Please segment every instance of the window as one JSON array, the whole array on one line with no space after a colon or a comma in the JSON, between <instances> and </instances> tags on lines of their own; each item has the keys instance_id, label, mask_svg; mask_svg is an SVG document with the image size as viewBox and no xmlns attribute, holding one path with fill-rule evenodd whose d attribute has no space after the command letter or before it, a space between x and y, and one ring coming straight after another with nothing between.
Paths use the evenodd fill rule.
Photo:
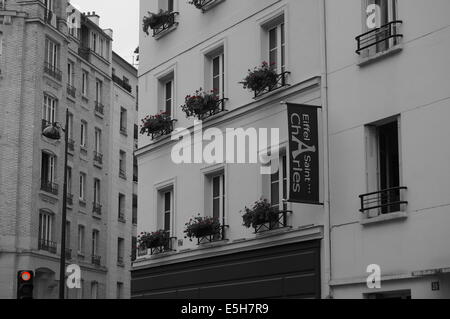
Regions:
<instances>
[{"instance_id":1,"label":"window","mask_svg":"<svg viewBox=\"0 0 450 319\"><path fill-rule=\"evenodd\" d=\"M126 196L122 194L119 194L118 201L118 215L119 221L124 221L125 219L125 212Z\"/></svg>"},{"instance_id":2,"label":"window","mask_svg":"<svg viewBox=\"0 0 450 319\"><path fill-rule=\"evenodd\" d=\"M79 199L84 202L86 199L86 174L82 173L80 173L79 182Z\"/></svg>"},{"instance_id":3,"label":"window","mask_svg":"<svg viewBox=\"0 0 450 319\"><path fill-rule=\"evenodd\" d=\"M52 0L44 0L44 4L46 9L50 11L54 11L54 1Z\"/></svg>"},{"instance_id":4,"label":"window","mask_svg":"<svg viewBox=\"0 0 450 319\"><path fill-rule=\"evenodd\" d=\"M100 56L104 57L105 45L105 40L102 38L100 38L100 48L99 52Z\"/></svg>"},{"instance_id":5,"label":"window","mask_svg":"<svg viewBox=\"0 0 450 319\"><path fill-rule=\"evenodd\" d=\"M47 67L51 69L52 70L58 69L59 67L59 45L51 40L47 38L45 42L45 60Z\"/></svg>"},{"instance_id":6,"label":"window","mask_svg":"<svg viewBox=\"0 0 450 319\"><path fill-rule=\"evenodd\" d=\"M44 184L50 184L54 183L55 179L56 163L56 158L55 156L51 154L46 152L42 152L42 164L41 175L41 179Z\"/></svg>"},{"instance_id":7,"label":"window","mask_svg":"<svg viewBox=\"0 0 450 319\"><path fill-rule=\"evenodd\" d=\"M39 215L39 233L40 249L47 250L50 248L53 238L53 215L47 212L42 211Z\"/></svg>"},{"instance_id":8,"label":"window","mask_svg":"<svg viewBox=\"0 0 450 319\"><path fill-rule=\"evenodd\" d=\"M69 118L67 130L68 137L69 139L73 139L73 121L74 117L72 113L69 113Z\"/></svg>"},{"instance_id":9,"label":"window","mask_svg":"<svg viewBox=\"0 0 450 319\"><path fill-rule=\"evenodd\" d=\"M71 242L71 224L68 220L66 223L66 237L65 235L66 241L66 250L70 250Z\"/></svg>"},{"instance_id":10,"label":"window","mask_svg":"<svg viewBox=\"0 0 450 319\"><path fill-rule=\"evenodd\" d=\"M95 256L99 256L99 236L100 234L98 230L93 230L92 233L92 255Z\"/></svg>"},{"instance_id":11,"label":"window","mask_svg":"<svg viewBox=\"0 0 450 319\"><path fill-rule=\"evenodd\" d=\"M94 204L99 205L100 205L101 199L101 183L99 179L94 179Z\"/></svg>"},{"instance_id":12,"label":"window","mask_svg":"<svg viewBox=\"0 0 450 319\"><path fill-rule=\"evenodd\" d=\"M53 98L46 95L44 95L43 109L42 114L42 118L46 126L55 122L56 122L56 113L57 103L56 99Z\"/></svg>"},{"instance_id":13,"label":"window","mask_svg":"<svg viewBox=\"0 0 450 319\"><path fill-rule=\"evenodd\" d=\"M72 194L72 168L68 166L67 169L67 195L71 196Z\"/></svg>"},{"instance_id":14,"label":"window","mask_svg":"<svg viewBox=\"0 0 450 319\"><path fill-rule=\"evenodd\" d=\"M287 159L286 155L280 157L280 166L276 173L272 174L270 178L270 201L273 207L278 209L283 210L282 204L284 199L287 199Z\"/></svg>"},{"instance_id":15,"label":"window","mask_svg":"<svg viewBox=\"0 0 450 319\"><path fill-rule=\"evenodd\" d=\"M80 146L84 148L88 147L87 146L87 122L83 121L81 121L81 127Z\"/></svg>"},{"instance_id":16,"label":"window","mask_svg":"<svg viewBox=\"0 0 450 319\"><path fill-rule=\"evenodd\" d=\"M74 84L74 75L75 77L74 68L74 63L70 61L68 63L68 85L72 86L73 88Z\"/></svg>"},{"instance_id":17,"label":"window","mask_svg":"<svg viewBox=\"0 0 450 319\"><path fill-rule=\"evenodd\" d=\"M212 58L212 89L216 94L219 98L224 98L225 86L225 81L224 60L224 56L223 52Z\"/></svg>"},{"instance_id":18,"label":"window","mask_svg":"<svg viewBox=\"0 0 450 319\"><path fill-rule=\"evenodd\" d=\"M270 28L268 32L269 36L269 65L275 70L279 73L283 73L285 70L285 64L286 60L285 56L286 52L285 33L285 26L284 22L276 26Z\"/></svg>"},{"instance_id":19,"label":"window","mask_svg":"<svg viewBox=\"0 0 450 319\"><path fill-rule=\"evenodd\" d=\"M126 133L127 131L127 110L125 108L121 107L120 114L120 130L122 133Z\"/></svg>"},{"instance_id":20,"label":"window","mask_svg":"<svg viewBox=\"0 0 450 319\"><path fill-rule=\"evenodd\" d=\"M174 10L174 0L159 0L159 7L161 10L166 11L173 12Z\"/></svg>"},{"instance_id":21,"label":"window","mask_svg":"<svg viewBox=\"0 0 450 319\"><path fill-rule=\"evenodd\" d=\"M119 173L120 177L125 178L126 178L126 153L124 151L120 151L119 164Z\"/></svg>"},{"instance_id":22,"label":"window","mask_svg":"<svg viewBox=\"0 0 450 319\"><path fill-rule=\"evenodd\" d=\"M173 112L172 113L173 107L173 81L171 80L169 81L167 81L164 86L165 88L164 92L165 111L167 115L172 116Z\"/></svg>"},{"instance_id":23,"label":"window","mask_svg":"<svg viewBox=\"0 0 450 319\"><path fill-rule=\"evenodd\" d=\"M173 189L168 189L159 191L159 204L158 202L159 209L159 213L158 220L159 228L171 233L172 228L173 216Z\"/></svg>"},{"instance_id":24,"label":"window","mask_svg":"<svg viewBox=\"0 0 450 319\"><path fill-rule=\"evenodd\" d=\"M137 225L138 219L138 197L137 195L133 195L132 206L132 223L135 225Z\"/></svg>"},{"instance_id":25,"label":"window","mask_svg":"<svg viewBox=\"0 0 450 319\"><path fill-rule=\"evenodd\" d=\"M137 157L135 156L133 156L133 180L136 184L138 181L138 164Z\"/></svg>"},{"instance_id":26,"label":"window","mask_svg":"<svg viewBox=\"0 0 450 319\"><path fill-rule=\"evenodd\" d=\"M399 23L396 23L397 19L397 0L363 0L363 33L358 39L358 49L357 53L363 53L362 56L367 57L386 50L399 43L400 35L398 32Z\"/></svg>"},{"instance_id":27,"label":"window","mask_svg":"<svg viewBox=\"0 0 450 319\"><path fill-rule=\"evenodd\" d=\"M98 35L96 33L92 32L92 40L91 47L92 51L95 51L93 52L98 53Z\"/></svg>"},{"instance_id":28,"label":"window","mask_svg":"<svg viewBox=\"0 0 450 319\"><path fill-rule=\"evenodd\" d=\"M131 245L131 251L132 255L131 256L131 260L132 262L136 260L137 239L138 238L133 236L132 238Z\"/></svg>"},{"instance_id":29,"label":"window","mask_svg":"<svg viewBox=\"0 0 450 319\"><path fill-rule=\"evenodd\" d=\"M117 299L123 299L123 283L118 282L117 285Z\"/></svg>"},{"instance_id":30,"label":"window","mask_svg":"<svg viewBox=\"0 0 450 319\"><path fill-rule=\"evenodd\" d=\"M390 204L400 202L400 190L396 190L391 192L388 190L400 187L400 158L399 123L398 119L391 119L370 125L366 127L367 141L366 150L368 192L387 192L379 198L379 205L384 206L379 213L384 214L395 212L399 212L401 209L400 204Z\"/></svg>"},{"instance_id":31,"label":"window","mask_svg":"<svg viewBox=\"0 0 450 319\"><path fill-rule=\"evenodd\" d=\"M91 299L98 299L98 282L94 281L91 284Z\"/></svg>"},{"instance_id":32,"label":"window","mask_svg":"<svg viewBox=\"0 0 450 319\"><path fill-rule=\"evenodd\" d=\"M96 100L95 100L97 104L101 104L102 102L102 93L103 86L102 81L97 79L96 82Z\"/></svg>"},{"instance_id":33,"label":"window","mask_svg":"<svg viewBox=\"0 0 450 319\"><path fill-rule=\"evenodd\" d=\"M82 95L85 97L89 96L88 95L88 72L84 71L82 71Z\"/></svg>"},{"instance_id":34,"label":"window","mask_svg":"<svg viewBox=\"0 0 450 319\"><path fill-rule=\"evenodd\" d=\"M95 131L95 151L97 154L101 154L102 152L102 147L101 149L102 142L101 144L102 136L102 131L100 129L96 128Z\"/></svg>"},{"instance_id":35,"label":"window","mask_svg":"<svg viewBox=\"0 0 450 319\"><path fill-rule=\"evenodd\" d=\"M79 255L83 256L85 253L85 228L83 225L79 225L78 228L78 245L77 249L78 251L78 255Z\"/></svg>"},{"instance_id":36,"label":"window","mask_svg":"<svg viewBox=\"0 0 450 319\"><path fill-rule=\"evenodd\" d=\"M124 263L124 239L122 238L118 238L117 245L117 261L118 265L122 266Z\"/></svg>"},{"instance_id":37,"label":"window","mask_svg":"<svg viewBox=\"0 0 450 319\"><path fill-rule=\"evenodd\" d=\"M225 176L226 175L222 174L217 176L212 177L212 203L213 211L212 209L213 217L221 221L225 220Z\"/></svg>"}]
</instances>

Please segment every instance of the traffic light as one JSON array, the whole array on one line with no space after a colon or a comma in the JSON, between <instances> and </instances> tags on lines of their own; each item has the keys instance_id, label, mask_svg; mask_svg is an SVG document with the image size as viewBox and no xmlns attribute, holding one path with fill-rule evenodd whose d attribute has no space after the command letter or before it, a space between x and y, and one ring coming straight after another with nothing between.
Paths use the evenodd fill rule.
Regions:
<instances>
[{"instance_id":1,"label":"traffic light","mask_svg":"<svg viewBox=\"0 0 450 319\"><path fill-rule=\"evenodd\" d=\"M18 272L17 293L17 299L33 299L33 290L34 272L32 271L20 271Z\"/></svg>"}]
</instances>

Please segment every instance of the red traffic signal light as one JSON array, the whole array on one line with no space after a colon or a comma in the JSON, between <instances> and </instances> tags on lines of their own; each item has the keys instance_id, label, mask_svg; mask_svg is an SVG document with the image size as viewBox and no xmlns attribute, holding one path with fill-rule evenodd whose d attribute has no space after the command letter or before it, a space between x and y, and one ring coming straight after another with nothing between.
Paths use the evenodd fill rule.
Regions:
<instances>
[{"instance_id":1,"label":"red traffic signal light","mask_svg":"<svg viewBox=\"0 0 450 319\"><path fill-rule=\"evenodd\" d=\"M33 286L34 276L34 272L32 271L20 271L18 272L17 283L17 299L33 299L33 292L34 284Z\"/></svg>"}]
</instances>

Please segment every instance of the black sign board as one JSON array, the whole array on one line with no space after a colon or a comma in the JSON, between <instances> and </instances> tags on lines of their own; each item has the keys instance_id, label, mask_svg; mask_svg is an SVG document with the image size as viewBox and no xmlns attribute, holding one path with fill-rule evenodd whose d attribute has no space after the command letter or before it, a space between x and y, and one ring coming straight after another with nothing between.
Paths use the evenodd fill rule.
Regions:
<instances>
[{"instance_id":1,"label":"black sign board","mask_svg":"<svg viewBox=\"0 0 450 319\"><path fill-rule=\"evenodd\" d=\"M320 204L320 181L319 134L318 111L319 107L315 106L294 104L287 103L288 114L289 156L289 202L311 204Z\"/></svg>"}]
</instances>

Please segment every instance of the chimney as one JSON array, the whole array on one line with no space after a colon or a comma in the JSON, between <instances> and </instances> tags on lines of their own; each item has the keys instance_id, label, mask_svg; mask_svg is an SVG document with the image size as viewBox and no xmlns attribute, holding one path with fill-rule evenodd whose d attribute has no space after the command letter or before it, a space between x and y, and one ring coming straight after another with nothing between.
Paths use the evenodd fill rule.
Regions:
<instances>
[{"instance_id":1,"label":"chimney","mask_svg":"<svg viewBox=\"0 0 450 319\"><path fill-rule=\"evenodd\" d=\"M99 15L96 14L94 10L91 15L91 12L88 12L86 16L88 18L94 23L98 26L99 26L99 19L100 19Z\"/></svg>"}]
</instances>

